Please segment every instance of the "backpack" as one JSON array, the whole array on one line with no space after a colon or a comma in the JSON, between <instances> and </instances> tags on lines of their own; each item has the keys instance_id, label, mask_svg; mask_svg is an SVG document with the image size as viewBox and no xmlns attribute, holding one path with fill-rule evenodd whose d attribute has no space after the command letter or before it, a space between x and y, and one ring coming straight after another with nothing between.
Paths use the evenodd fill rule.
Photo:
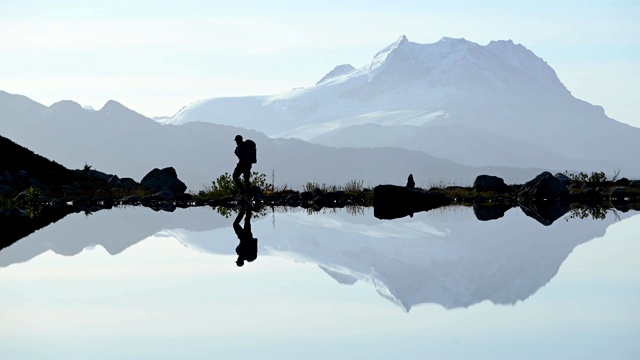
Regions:
<instances>
[{"instance_id":1,"label":"backpack","mask_svg":"<svg viewBox=\"0 0 640 360\"><path fill-rule=\"evenodd\" d=\"M243 160L245 160L253 164L257 163L257 153L256 146L255 142L249 139L248 139L243 142L243 146L241 148L241 152Z\"/></svg>"}]
</instances>

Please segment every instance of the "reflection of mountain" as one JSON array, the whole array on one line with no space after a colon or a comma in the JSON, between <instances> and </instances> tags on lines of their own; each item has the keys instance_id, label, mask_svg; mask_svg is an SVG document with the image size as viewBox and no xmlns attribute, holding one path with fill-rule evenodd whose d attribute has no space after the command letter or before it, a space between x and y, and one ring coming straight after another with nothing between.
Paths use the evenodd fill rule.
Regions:
<instances>
[{"instance_id":1,"label":"reflection of mountain","mask_svg":"<svg viewBox=\"0 0 640 360\"><path fill-rule=\"evenodd\" d=\"M0 250L0 267L29 260L49 250L62 255L71 256L78 254L85 248L100 245L113 255L118 254L134 244L165 229L180 228L186 228L195 231L203 231L222 226L228 226L227 221L212 215L213 210L209 208L205 211L201 209L178 209L173 213L161 212L155 212L150 209L141 207L133 207L121 210L104 210L88 215L81 213L71 214L42 230L38 231L6 248Z\"/></svg>"},{"instance_id":2,"label":"reflection of mountain","mask_svg":"<svg viewBox=\"0 0 640 360\"><path fill-rule=\"evenodd\" d=\"M437 303L447 308L464 307L486 300L499 304L513 304L530 296L552 279L563 262L576 246L604 234L607 226L617 220L611 215L605 220L585 220L557 221L551 226L546 227L526 216L518 209L511 209L501 220L484 222L477 221L470 207L455 213L430 212L417 214L410 218L382 221L374 219L371 214L365 217L351 217L345 214L307 216L303 212L283 214L277 217L275 230L269 220L261 219L253 225L254 233L260 240L260 254L269 253L315 264L341 284L352 284L360 280L372 284L380 294L408 311L414 305L425 303ZM183 234L186 244L202 250L216 252L209 240L213 234Z\"/></svg>"},{"instance_id":3,"label":"reflection of mountain","mask_svg":"<svg viewBox=\"0 0 640 360\"><path fill-rule=\"evenodd\" d=\"M345 213L307 215L304 211L276 214L275 227L270 216L252 221L253 235L259 239L259 259L267 255L280 256L316 264L339 283L349 285L362 280L374 286L381 295L408 311L414 306L423 303L436 303L448 308L465 307L487 300L499 304L512 304L528 298L553 278L561 265L577 245L604 234L606 228L617 220L612 215L603 220L585 220L557 221L551 226L543 226L533 219L527 217L518 209L512 209L497 221L477 221L470 207L451 212L437 211L416 214L411 218L382 221L375 219L369 208L366 215L354 217ZM48 250L71 256L90 246L101 245L114 255L139 241L164 229L161 234L174 236L187 246L200 251L227 254L235 258L234 249L238 243L230 229L233 218L223 218L209 208L196 208L169 213L155 212L142 208L134 208L121 211L101 211L86 218L79 214L72 215L0 251L0 267L28 260ZM625 219L633 214L620 214Z\"/></svg>"}]
</instances>

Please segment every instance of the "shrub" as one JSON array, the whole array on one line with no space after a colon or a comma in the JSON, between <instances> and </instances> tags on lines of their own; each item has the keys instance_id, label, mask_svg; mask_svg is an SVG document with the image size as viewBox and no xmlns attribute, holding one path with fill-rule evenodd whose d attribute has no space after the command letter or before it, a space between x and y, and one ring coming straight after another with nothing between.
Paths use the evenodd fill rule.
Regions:
<instances>
[{"instance_id":1,"label":"shrub","mask_svg":"<svg viewBox=\"0 0 640 360\"><path fill-rule=\"evenodd\" d=\"M237 186L233 180L232 175L226 172L211 183L211 187L201 190L198 194L198 196L205 197L219 197L238 194L239 190ZM251 180L252 186L256 186L262 189L264 189L268 187L265 174L256 172L251 172Z\"/></svg>"},{"instance_id":2,"label":"shrub","mask_svg":"<svg viewBox=\"0 0 640 360\"><path fill-rule=\"evenodd\" d=\"M579 183L600 184L604 183L608 180L604 172L592 172L590 175L584 172L574 173L564 172L572 181L581 182ZM617 178L617 173L616 176Z\"/></svg>"},{"instance_id":3,"label":"shrub","mask_svg":"<svg viewBox=\"0 0 640 360\"><path fill-rule=\"evenodd\" d=\"M350 180L345 184L344 189L345 193L358 193L362 191L363 189L364 180Z\"/></svg>"},{"instance_id":4,"label":"shrub","mask_svg":"<svg viewBox=\"0 0 640 360\"><path fill-rule=\"evenodd\" d=\"M316 188L321 190L325 193L330 192L343 191L349 193L357 193L363 190L364 180L350 180L344 186L330 185L325 184L327 183L308 182L304 185L303 190L306 191L311 192Z\"/></svg>"}]
</instances>

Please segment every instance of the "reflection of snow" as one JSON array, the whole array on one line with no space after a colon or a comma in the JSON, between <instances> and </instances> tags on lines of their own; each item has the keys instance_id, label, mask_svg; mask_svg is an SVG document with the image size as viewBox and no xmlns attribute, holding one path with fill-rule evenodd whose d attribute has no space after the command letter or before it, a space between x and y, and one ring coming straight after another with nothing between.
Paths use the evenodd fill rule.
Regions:
<instances>
[{"instance_id":1,"label":"reflection of snow","mask_svg":"<svg viewBox=\"0 0 640 360\"><path fill-rule=\"evenodd\" d=\"M513 304L530 296L551 280L574 247L603 233L608 225L615 220L611 217L603 221L578 221L558 222L549 227L542 226L516 209L507 212L504 218L497 221L479 222L469 207L454 213L420 213L408 218L380 222L373 218L370 211L363 217L352 217L344 213L307 215L303 212L277 214L274 229L271 220L258 219L253 226L254 233L259 239L261 257L268 254L319 265L322 270L341 284L351 285L358 281L371 284L379 294L408 311L415 305L423 303L437 303L447 308L464 307L486 300L501 304ZM190 238L188 243L206 250L206 244Z\"/></svg>"},{"instance_id":2,"label":"reflection of snow","mask_svg":"<svg viewBox=\"0 0 640 360\"><path fill-rule=\"evenodd\" d=\"M585 220L557 221L550 226L543 226L517 209L510 210L499 220L482 222L477 220L469 207L450 212L437 211L417 213L411 218L383 221L373 218L372 209L366 209L363 216L352 216L343 211L307 215L305 211L296 210L252 220L253 235L258 238L259 257L266 261L271 256L317 265L340 284L350 285L359 281L374 287L379 294L407 311L417 304L436 303L446 308L465 307L487 300L499 304L513 304L529 297L553 278L561 265L577 245L603 235L608 225L616 221L614 216L599 221ZM149 237L153 238L149 245L169 256L199 251L198 257L208 258L212 254L234 255L238 240L231 227L232 219L225 219L206 208L168 214L132 209L97 213L88 221L79 216L70 216L0 252L0 265L5 266L27 260L52 250L58 254L74 255L95 245L94 254L102 253L105 248L110 255L145 257L145 252L138 242ZM124 226L124 218L132 226ZM624 218L633 214L620 214Z\"/></svg>"}]
</instances>

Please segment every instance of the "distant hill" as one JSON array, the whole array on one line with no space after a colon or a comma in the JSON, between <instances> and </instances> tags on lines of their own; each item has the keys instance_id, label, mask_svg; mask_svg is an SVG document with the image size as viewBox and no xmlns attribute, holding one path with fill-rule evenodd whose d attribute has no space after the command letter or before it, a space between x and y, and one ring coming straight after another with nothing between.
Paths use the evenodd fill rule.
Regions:
<instances>
[{"instance_id":1,"label":"distant hill","mask_svg":"<svg viewBox=\"0 0 640 360\"><path fill-rule=\"evenodd\" d=\"M573 97L548 64L522 45L507 41L493 41L484 46L462 39L445 38L433 44L415 44L402 35L398 40L378 52L369 63L359 68L341 65L332 70L315 85L269 96L218 98L200 100L184 108L172 118L161 120L165 124L183 124L196 121L238 126L263 132L270 136L300 139L329 146L370 147L387 146L415 150L470 166L491 166L532 167L612 171L619 168L629 176L640 175L640 167L635 154L640 153L640 129L618 122L606 116L604 109Z\"/></svg>"},{"instance_id":2,"label":"distant hill","mask_svg":"<svg viewBox=\"0 0 640 360\"><path fill-rule=\"evenodd\" d=\"M273 139L260 132L231 126L196 122L178 126L162 125L129 109L115 101L109 101L98 111L88 111L73 101L62 101L47 107L21 96L0 91L0 134L70 168L81 168L86 164L101 171L140 181L151 168L174 167L180 179L193 191L199 190L224 173L232 172L237 160L233 153L235 147L234 136L240 134L258 143L258 163L253 170L266 174L269 182L274 173L276 186L284 184L298 190L307 182L315 182L341 185L350 180L363 180L366 187L385 183L405 184L408 174L413 173L418 186L427 186L429 182L438 181L468 185L480 174L486 173L503 177L509 183L523 183L542 171L538 168L476 167L464 166L448 160L436 158L423 152L394 148L337 148L313 144L295 139Z\"/></svg>"},{"instance_id":3,"label":"distant hill","mask_svg":"<svg viewBox=\"0 0 640 360\"><path fill-rule=\"evenodd\" d=\"M58 187L71 184L76 180L87 180L74 171L70 170L59 164L29 150L0 135L0 151L3 155L0 159L0 185L8 183L7 177L16 177L18 172L23 171L27 173L29 177L37 180L48 187Z\"/></svg>"}]
</instances>

